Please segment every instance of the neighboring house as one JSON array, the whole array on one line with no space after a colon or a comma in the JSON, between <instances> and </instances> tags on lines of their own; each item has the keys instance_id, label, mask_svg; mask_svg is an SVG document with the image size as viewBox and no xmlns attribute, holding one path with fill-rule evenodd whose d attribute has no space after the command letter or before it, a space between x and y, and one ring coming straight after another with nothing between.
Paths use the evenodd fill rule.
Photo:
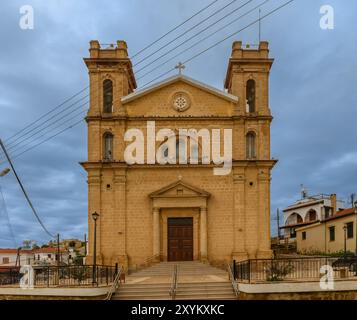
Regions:
<instances>
[{"instance_id":1,"label":"neighboring house","mask_svg":"<svg viewBox=\"0 0 357 320\"><path fill-rule=\"evenodd\" d=\"M307 192L304 188L302 191L302 198L283 210L284 216L284 225L280 228L284 230L284 238L290 241L296 241L296 229L300 227L306 226L328 218L334 215L338 211L344 209L344 202L337 199L336 194L326 195L322 194L314 196L308 196Z\"/></svg>"},{"instance_id":2,"label":"neighboring house","mask_svg":"<svg viewBox=\"0 0 357 320\"><path fill-rule=\"evenodd\" d=\"M18 249L14 248L0 248L0 267L4 267L21 266L27 264L32 264L34 259L33 255L32 250L22 250L18 251Z\"/></svg>"},{"instance_id":3,"label":"neighboring house","mask_svg":"<svg viewBox=\"0 0 357 320\"><path fill-rule=\"evenodd\" d=\"M58 252L56 247L47 247L43 248L40 248L32 250L34 256L34 260L35 264L56 264L58 260ZM60 249L60 261L63 263L68 264L69 256L70 255L68 251L61 248Z\"/></svg>"},{"instance_id":4,"label":"neighboring house","mask_svg":"<svg viewBox=\"0 0 357 320\"><path fill-rule=\"evenodd\" d=\"M296 228L297 250L298 252L303 253L322 252L329 253L340 252L346 250L351 252L355 252L356 246L356 233L357 211L356 207L343 210L339 210L336 214L314 223Z\"/></svg>"}]
</instances>

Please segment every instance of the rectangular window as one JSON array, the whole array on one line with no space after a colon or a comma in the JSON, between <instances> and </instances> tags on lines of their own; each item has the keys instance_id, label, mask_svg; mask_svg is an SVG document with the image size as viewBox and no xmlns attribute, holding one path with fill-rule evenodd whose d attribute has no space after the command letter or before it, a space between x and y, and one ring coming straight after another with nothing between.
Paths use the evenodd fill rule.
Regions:
<instances>
[{"instance_id":1,"label":"rectangular window","mask_svg":"<svg viewBox=\"0 0 357 320\"><path fill-rule=\"evenodd\" d=\"M9 257L3 257L2 262L4 264L9 264Z\"/></svg>"},{"instance_id":2,"label":"rectangular window","mask_svg":"<svg viewBox=\"0 0 357 320\"><path fill-rule=\"evenodd\" d=\"M353 238L353 222L349 222L348 224L347 222L347 237L348 239Z\"/></svg>"},{"instance_id":3,"label":"rectangular window","mask_svg":"<svg viewBox=\"0 0 357 320\"><path fill-rule=\"evenodd\" d=\"M333 226L331 227L329 227L329 237L330 241L335 241L335 227Z\"/></svg>"},{"instance_id":4,"label":"rectangular window","mask_svg":"<svg viewBox=\"0 0 357 320\"><path fill-rule=\"evenodd\" d=\"M302 240L306 240L306 232L302 232Z\"/></svg>"}]
</instances>

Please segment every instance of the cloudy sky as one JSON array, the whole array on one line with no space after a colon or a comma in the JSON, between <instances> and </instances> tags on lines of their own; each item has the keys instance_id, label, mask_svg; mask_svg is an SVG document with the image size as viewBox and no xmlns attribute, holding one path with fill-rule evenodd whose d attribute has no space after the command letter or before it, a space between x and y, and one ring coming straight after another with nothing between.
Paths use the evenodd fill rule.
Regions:
<instances>
[{"instance_id":1,"label":"cloudy sky","mask_svg":"<svg viewBox=\"0 0 357 320\"><path fill-rule=\"evenodd\" d=\"M272 156L280 160L273 172L271 210L274 216L277 208L282 208L299 198L300 184L304 184L311 193L336 193L345 200L349 194L357 191L356 107L357 39L355 18L357 3L352 0L296 0L262 22L262 38L270 42L271 56L275 58L270 81L270 105L274 118L272 126ZM211 2L213 0L131 0L72 1L68 0L35 1L2 0L0 6L1 17L0 24L0 136L10 149L13 157L60 131L75 121L65 118L32 137L19 135L9 138L75 93L88 85L87 70L81 58L88 56L88 42L96 38L102 43L113 43L120 38L127 41L131 56ZM78 163L86 158L86 128L84 122L14 159L15 166L35 206L48 229L53 233L59 232L62 237L82 237L87 231L87 189L85 172ZM258 43L258 26L254 25L217 46L187 64L185 74L221 89L233 40L241 40L245 43ZM34 218L13 175L9 174L0 180L5 203L17 245L26 238L46 243L49 239ZM184 61L218 41L256 20L259 14L255 11L234 23L139 81L139 87L172 67L180 60ZM218 0L210 8L152 48L153 51L232 1ZM0 247L10 247L15 245L5 217L5 207L0 193ZM199 35L182 49L205 37L263 1L253 0L246 6ZM170 46L173 47L247 1L238 0ZM320 7L327 4L334 8L335 25L333 30L321 30L320 25ZM22 15L19 10L24 5L32 5L34 12L34 30L22 30L18 22ZM263 16L286 0L271 0L261 8ZM272 233L276 232L276 222L272 218ZM2 162L0 170L8 166Z\"/></svg>"}]
</instances>

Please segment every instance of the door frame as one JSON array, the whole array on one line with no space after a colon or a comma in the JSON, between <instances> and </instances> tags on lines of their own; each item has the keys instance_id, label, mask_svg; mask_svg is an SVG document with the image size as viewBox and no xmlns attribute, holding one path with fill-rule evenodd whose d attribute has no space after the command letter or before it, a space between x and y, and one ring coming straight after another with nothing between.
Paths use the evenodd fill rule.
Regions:
<instances>
[{"instance_id":1,"label":"door frame","mask_svg":"<svg viewBox=\"0 0 357 320\"><path fill-rule=\"evenodd\" d=\"M161 258L163 262L164 261L168 261L168 218L193 218L193 261L199 260L199 240L200 230L199 226L200 208L161 208L160 229L160 250L162 254Z\"/></svg>"}]
</instances>

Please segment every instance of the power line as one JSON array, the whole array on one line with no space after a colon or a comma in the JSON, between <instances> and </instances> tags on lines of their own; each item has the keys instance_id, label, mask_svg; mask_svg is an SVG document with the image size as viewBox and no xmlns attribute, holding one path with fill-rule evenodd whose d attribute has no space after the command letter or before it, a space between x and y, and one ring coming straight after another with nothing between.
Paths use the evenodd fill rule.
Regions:
<instances>
[{"instance_id":1,"label":"power line","mask_svg":"<svg viewBox=\"0 0 357 320\"><path fill-rule=\"evenodd\" d=\"M283 4L258 19L249 24L237 31L229 35L223 39L210 46L204 50L195 55L183 62L183 64L186 64L206 52L227 40L248 28L260 21L264 19L288 5L293 2L295 1L293 0L289 0ZM160 78L175 70L175 68L173 68L161 74L150 81L144 84L141 88L142 88L150 84Z\"/></svg>"},{"instance_id":2,"label":"power line","mask_svg":"<svg viewBox=\"0 0 357 320\"><path fill-rule=\"evenodd\" d=\"M33 213L40 224L42 228L49 236L54 238L55 236L50 233L41 220L34 207L17 173L9 156L0 138L0 145L7 159L16 178L27 201L32 210Z\"/></svg>"},{"instance_id":3,"label":"power line","mask_svg":"<svg viewBox=\"0 0 357 320\"><path fill-rule=\"evenodd\" d=\"M12 139L20 134L24 131L29 128L33 125L65 104L83 92L89 88L89 86L86 86L86 87L76 93L70 97L68 98L60 104L56 106L52 109L41 116L36 120L27 125L22 129L5 140L7 142L11 141ZM220 0L214 0L214 1L210 3L210 4L203 8L193 15L166 33L158 39L154 41L138 52L131 57L132 58L133 58L141 53L161 40L165 37L170 34L189 21L210 7L215 3L219 1ZM90 95L86 95L87 98Z\"/></svg>"},{"instance_id":4,"label":"power line","mask_svg":"<svg viewBox=\"0 0 357 320\"><path fill-rule=\"evenodd\" d=\"M229 16L241 9L245 6L255 0L248 0L248 1L219 19L209 25L192 36L171 49L150 62L143 67L136 71L136 74L140 73L143 70L157 61L164 57L178 48L196 37L212 27Z\"/></svg>"},{"instance_id":5,"label":"power line","mask_svg":"<svg viewBox=\"0 0 357 320\"><path fill-rule=\"evenodd\" d=\"M81 116L81 121L82 119L83 121L82 117L85 115L83 111L85 110L80 110L80 112L75 114L75 115L68 119L62 122L58 125L50 130L51 131L46 132L38 137L34 138L30 143L34 143L33 142L38 140L45 136L52 131L54 131L59 128L66 124L70 121L76 118L78 118L78 116ZM22 147L20 144L20 146L16 148L11 152L14 153L22 149L28 145L23 145Z\"/></svg>"},{"instance_id":6,"label":"power line","mask_svg":"<svg viewBox=\"0 0 357 320\"><path fill-rule=\"evenodd\" d=\"M186 34L214 16L238 0L232 0L232 1L217 11L210 15L206 18L202 20L198 23L181 34L172 40L165 44L155 51L142 59L133 65L134 67L145 61L149 58L169 45Z\"/></svg>"},{"instance_id":7,"label":"power line","mask_svg":"<svg viewBox=\"0 0 357 320\"><path fill-rule=\"evenodd\" d=\"M39 146L53 138L54 138L59 135L68 130L71 129L79 124L84 120L82 119L80 119L80 120L74 123L73 123L62 130L44 140L28 148L20 153L13 156L12 158L15 159L22 155L23 154ZM4 161L0 163L0 165L5 163L7 161Z\"/></svg>"},{"instance_id":8,"label":"power line","mask_svg":"<svg viewBox=\"0 0 357 320\"><path fill-rule=\"evenodd\" d=\"M191 49L219 32L227 27L232 24L251 13L252 12L269 2L271 0L265 0L265 1L256 6L238 17L231 21L227 24L221 27L214 32L212 33L188 47L183 49L183 50L171 57L159 65L153 68L141 76L136 79L139 80L143 78L172 60L177 57Z\"/></svg>"},{"instance_id":9,"label":"power line","mask_svg":"<svg viewBox=\"0 0 357 320\"><path fill-rule=\"evenodd\" d=\"M180 27L185 24L196 16L198 15L210 7L219 0L215 0L205 7L200 10L196 13L187 19L183 22L178 25L163 35L156 40L139 51L129 58L133 59L134 58L146 50L151 47L158 42L171 33L176 30Z\"/></svg>"},{"instance_id":10,"label":"power line","mask_svg":"<svg viewBox=\"0 0 357 320\"><path fill-rule=\"evenodd\" d=\"M12 139L37 122L53 112L77 96L81 93L89 88L89 86L86 86L86 87L73 95L60 104L56 106L52 109L43 115L38 118L38 119L31 123L26 126L18 132L6 139L6 141L8 141Z\"/></svg>"},{"instance_id":11,"label":"power line","mask_svg":"<svg viewBox=\"0 0 357 320\"><path fill-rule=\"evenodd\" d=\"M58 123L58 121L59 121L66 118L70 115L79 110L82 115L84 110L82 110L88 103L88 101L86 101L86 102L82 104L75 109L70 112L67 113L58 119L55 120L50 123L44 127L36 131L30 135L25 138L21 141L13 145L7 147L8 152L9 151L13 149L13 151L17 150L16 146L20 145L21 144L31 138L42 132L46 129Z\"/></svg>"}]
</instances>

